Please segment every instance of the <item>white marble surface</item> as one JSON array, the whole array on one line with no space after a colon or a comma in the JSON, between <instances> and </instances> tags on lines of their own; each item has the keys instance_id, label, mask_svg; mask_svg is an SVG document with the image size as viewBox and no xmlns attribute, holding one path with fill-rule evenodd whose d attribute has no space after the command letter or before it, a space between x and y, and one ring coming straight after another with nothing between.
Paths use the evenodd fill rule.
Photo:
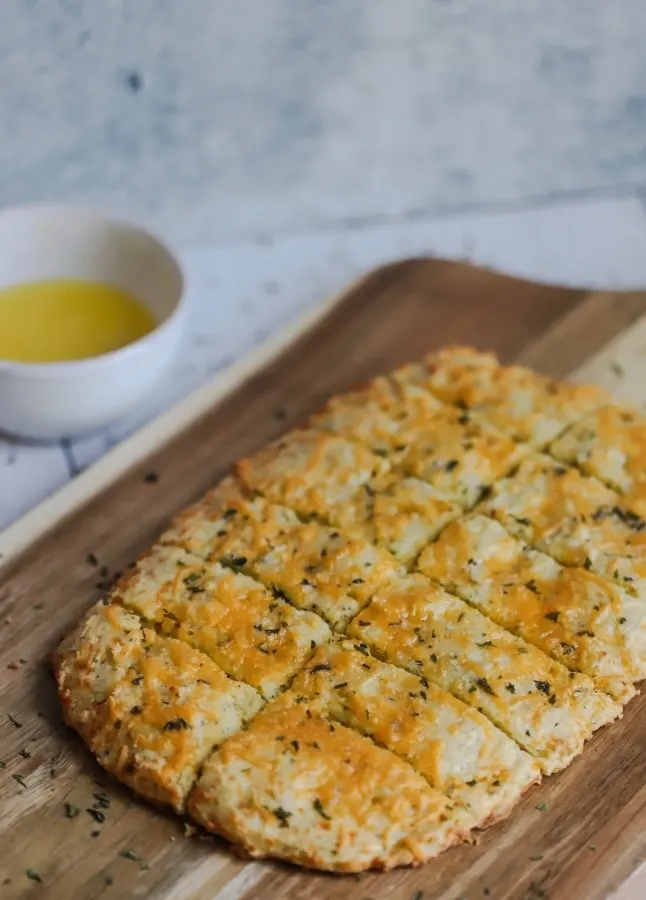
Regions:
<instances>
[{"instance_id":1,"label":"white marble surface","mask_svg":"<svg viewBox=\"0 0 646 900\"><path fill-rule=\"evenodd\" d=\"M0 203L17 202L37 197L89 201L152 221L184 246L256 232L301 231L324 225L514 201L646 183L646 3L636 0L304 0L3 0L0 22L0 81L1 85Z\"/></svg>"},{"instance_id":2,"label":"white marble surface","mask_svg":"<svg viewBox=\"0 0 646 900\"><path fill-rule=\"evenodd\" d=\"M398 256L427 252L466 257L533 277L592 285L646 285L646 221L639 194L646 185L646 4L635 0L589 3L572 0L352 0L104 0L2 0L0 16L0 205L49 199L95 204L147 223L175 243L185 261L194 308L192 325L174 372L146 410L102 433L61 447L23 447L0 441L0 527L8 524L137 427L309 305L317 302L369 267Z\"/></svg>"},{"instance_id":3,"label":"white marble surface","mask_svg":"<svg viewBox=\"0 0 646 900\"><path fill-rule=\"evenodd\" d=\"M152 401L141 413L100 433L59 447L29 447L0 441L0 527L8 524L154 415L180 399L214 373L308 307L320 301L369 268L398 257L425 254L465 258L518 274L552 282L603 287L637 287L646 285L646 213L639 197L622 197L533 208L490 214L477 214L439 219L403 219L379 225L323 230L259 242L234 240L194 249L184 254L193 311L183 350L169 378Z\"/></svg>"}]
</instances>

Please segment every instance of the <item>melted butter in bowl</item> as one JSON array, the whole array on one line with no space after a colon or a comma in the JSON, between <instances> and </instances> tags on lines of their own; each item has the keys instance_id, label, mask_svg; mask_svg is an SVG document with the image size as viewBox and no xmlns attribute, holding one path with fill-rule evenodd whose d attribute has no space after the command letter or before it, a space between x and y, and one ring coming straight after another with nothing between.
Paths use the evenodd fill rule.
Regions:
<instances>
[{"instance_id":1,"label":"melted butter in bowl","mask_svg":"<svg viewBox=\"0 0 646 900\"><path fill-rule=\"evenodd\" d=\"M0 432L29 439L50 440L77 436L105 426L129 413L154 394L169 369L180 340L187 311L183 293L183 276L177 257L157 238L140 227L87 210L45 205L0 210Z\"/></svg>"},{"instance_id":2,"label":"melted butter in bowl","mask_svg":"<svg viewBox=\"0 0 646 900\"><path fill-rule=\"evenodd\" d=\"M14 285L0 290L0 359L26 363L58 362L84 359L102 355L125 346L151 332L156 325L156 321L147 306L131 294L116 286L102 283L71 280L48 281Z\"/></svg>"}]
</instances>

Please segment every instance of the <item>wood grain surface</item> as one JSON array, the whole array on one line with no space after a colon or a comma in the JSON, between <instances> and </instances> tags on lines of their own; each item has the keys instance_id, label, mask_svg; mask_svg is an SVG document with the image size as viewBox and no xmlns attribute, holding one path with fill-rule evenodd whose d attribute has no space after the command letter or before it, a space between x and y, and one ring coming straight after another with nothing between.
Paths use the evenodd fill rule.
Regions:
<instances>
[{"instance_id":1,"label":"wood grain surface","mask_svg":"<svg viewBox=\"0 0 646 900\"><path fill-rule=\"evenodd\" d=\"M622 722L598 734L575 764L530 792L508 821L484 833L477 846L463 845L422 868L354 878L309 873L274 863L250 863L234 858L224 845L211 837L184 837L184 823L135 799L100 770L76 736L63 727L45 659L62 634L102 592L106 583L157 536L171 515L215 483L238 457L251 452L301 420L331 394L360 383L372 375L444 344L461 341L497 351L504 361L520 360L558 377L584 367L589 377L603 382L610 353L622 354L632 339L630 357L638 367L644 335L632 341L646 308L646 294L602 294L532 284L461 264L437 260L411 260L380 269L349 293L312 331L143 464L119 480L22 555L0 577L0 897L4 900L33 896L64 900L126 900L143 897L159 900L328 900L382 900L548 900L644 900L646 891L646 807L646 701L643 696L629 704ZM641 397L646 400L646 378L629 370L625 377L644 384ZM595 370L595 354L612 344Z\"/></svg>"}]
</instances>

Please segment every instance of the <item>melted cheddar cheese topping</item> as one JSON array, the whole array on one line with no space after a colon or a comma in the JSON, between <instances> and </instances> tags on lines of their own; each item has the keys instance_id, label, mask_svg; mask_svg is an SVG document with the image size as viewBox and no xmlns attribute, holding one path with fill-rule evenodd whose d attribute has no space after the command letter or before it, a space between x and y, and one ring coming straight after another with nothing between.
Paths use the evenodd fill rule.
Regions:
<instances>
[{"instance_id":1,"label":"melted cheddar cheese topping","mask_svg":"<svg viewBox=\"0 0 646 900\"><path fill-rule=\"evenodd\" d=\"M316 611L337 630L345 628L351 618L364 605L375 590L401 568L390 555L361 538L347 538L335 530L313 521L303 525L253 564L253 573L264 583L272 585L286 595L295 606Z\"/></svg>"},{"instance_id":2,"label":"melted cheddar cheese topping","mask_svg":"<svg viewBox=\"0 0 646 900\"><path fill-rule=\"evenodd\" d=\"M233 502L229 493L226 509L219 508L214 519L212 510L194 508L190 515L204 537L197 543L184 538L185 521L173 523L161 539L171 546L190 547L204 558L221 563L227 567L250 574L268 588L276 597L285 599L300 609L314 611L335 629L344 628L380 583L401 569L392 556L361 536L363 530L357 522L343 533L316 520L301 522L289 508L272 504L261 498ZM447 511L441 510L438 515L448 518ZM154 570L159 574L159 564L155 561ZM375 517L382 524L385 515ZM193 565L200 562L193 556Z\"/></svg>"},{"instance_id":3,"label":"melted cheddar cheese topping","mask_svg":"<svg viewBox=\"0 0 646 900\"><path fill-rule=\"evenodd\" d=\"M492 354L483 354L466 347L450 347L426 357L424 363L404 367L395 373L395 379L406 384L415 384L425 388L443 401L474 412L504 433L537 447L542 447L552 440L568 425L607 401L607 394L602 390L588 386L555 381L521 366L502 367Z\"/></svg>"},{"instance_id":4,"label":"melted cheddar cheese topping","mask_svg":"<svg viewBox=\"0 0 646 900\"><path fill-rule=\"evenodd\" d=\"M275 590L269 590L245 575L217 564L209 563L175 548L160 545L140 561L136 569L121 585L115 598L156 626L161 633L179 639L204 652L230 676L255 687L266 697L274 696L286 681L298 671L315 646L329 639L330 629L316 614L295 609Z\"/></svg>"},{"instance_id":5,"label":"melted cheddar cheese topping","mask_svg":"<svg viewBox=\"0 0 646 900\"><path fill-rule=\"evenodd\" d=\"M224 744L207 762L189 803L189 812L199 823L241 844L253 857L273 856L324 869L354 872L371 865L381 868L413 864L438 854L465 834L453 817L450 799L428 785L406 762L357 733L325 717L292 691L271 702L253 721L247 730Z\"/></svg>"},{"instance_id":6,"label":"melted cheddar cheese topping","mask_svg":"<svg viewBox=\"0 0 646 900\"><path fill-rule=\"evenodd\" d=\"M464 507L471 506L494 480L509 471L525 451L512 440L469 413L437 402L426 392L410 386L400 385L398 390L384 379L377 379L363 392L332 400L325 412L313 419L314 426L366 444L372 451L385 457L393 470L398 470L427 482L437 489L445 498ZM378 411L373 415L366 413L376 407Z\"/></svg>"},{"instance_id":7,"label":"melted cheddar cheese topping","mask_svg":"<svg viewBox=\"0 0 646 900\"><path fill-rule=\"evenodd\" d=\"M617 586L584 569L563 567L549 556L531 549L505 531L499 523L483 516L475 515L449 525L436 542L424 551L419 561L420 570L476 607L495 622L542 650L574 671L581 671L593 678L599 687L622 701L628 700L635 693L632 683L646 676L646 634L642 604Z\"/></svg>"},{"instance_id":8,"label":"melted cheddar cheese topping","mask_svg":"<svg viewBox=\"0 0 646 900\"><path fill-rule=\"evenodd\" d=\"M402 457L409 435L425 427L446 407L426 391L411 387L403 387L384 377L373 379L364 390L332 398L321 412L311 417L309 424L313 428L355 440L368 446L373 452L396 460Z\"/></svg>"},{"instance_id":9,"label":"melted cheddar cheese topping","mask_svg":"<svg viewBox=\"0 0 646 900\"><path fill-rule=\"evenodd\" d=\"M550 448L550 453L563 461L575 464L626 497L625 503L639 515L646 515L646 419L636 411L612 405L607 405L589 414L562 435Z\"/></svg>"},{"instance_id":10,"label":"melted cheddar cheese topping","mask_svg":"<svg viewBox=\"0 0 646 900\"><path fill-rule=\"evenodd\" d=\"M242 460L237 464L236 471L247 490L259 493L271 502L288 506L306 517L316 515L326 518L327 510L351 501L361 487L388 470L387 462L359 444L342 438L313 431L293 431L281 440L250 458Z\"/></svg>"},{"instance_id":11,"label":"melted cheddar cheese topping","mask_svg":"<svg viewBox=\"0 0 646 900\"><path fill-rule=\"evenodd\" d=\"M407 565L411 563L425 544L439 533L445 524L460 514L460 507L425 482L415 478L401 477L390 473L362 486L352 498L341 504L327 507L323 518L344 534L366 540L388 551L401 562Z\"/></svg>"},{"instance_id":12,"label":"melted cheddar cheese topping","mask_svg":"<svg viewBox=\"0 0 646 900\"><path fill-rule=\"evenodd\" d=\"M389 662L428 679L481 712L522 747L535 756L546 774L562 768L579 752L594 729L618 716L621 709L610 698L595 690L590 678L570 671L541 652L497 625L466 603L432 584L422 576L407 576L379 592L351 623L348 634Z\"/></svg>"},{"instance_id":13,"label":"melted cheddar cheese topping","mask_svg":"<svg viewBox=\"0 0 646 900\"><path fill-rule=\"evenodd\" d=\"M208 658L183 642L160 637L136 618L114 605L98 607L91 613L84 626L87 639L78 650L68 645L60 650L57 663L59 685L70 723L79 729L100 762L119 779L153 801L168 804L178 811L183 811L187 795L195 780L198 769L213 747L239 731L262 706L261 697L250 687L231 680ZM83 710L82 719L75 708L77 692L72 680L85 670L89 663L92 668L93 687L99 682L103 689L100 695L94 691L94 703ZM94 638L97 631L103 635L114 628L113 641L105 647Z\"/></svg>"},{"instance_id":14,"label":"melted cheddar cheese topping","mask_svg":"<svg viewBox=\"0 0 646 900\"><path fill-rule=\"evenodd\" d=\"M405 565L411 564L425 545L436 537L446 525L461 513L460 507L447 499L428 483L412 477L389 477L383 479L373 488L362 491L354 501L335 512L335 523L349 533L355 533L387 550Z\"/></svg>"},{"instance_id":15,"label":"melted cheddar cheese topping","mask_svg":"<svg viewBox=\"0 0 646 900\"><path fill-rule=\"evenodd\" d=\"M533 546L548 553L565 565L581 567L606 575L611 561L620 558L646 559L646 522L622 504L619 496L598 481L545 456L536 455L524 461L513 475L499 482L494 487L491 496L481 507L483 512L494 515L509 531Z\"/></svg>"},{"instance_id":16,"label":"melted cheddar cheese topping","mask_svg":"<svg viewBox=\"0 0 646 900\"><path fill-rule=\"evenodd\" d=\"M272 548L286 533L299 527L301 523L296 513L287 507L273 504L258 496L251 497L239 483L228 478L221 485L206 496L204 500L177 516L160 538L160 543L177 546L204 559L245 557L245 564L254 560Z\"/></svg>"},{"instance_id":17,"label":"melted cheddar cheese topping","mask_svg":"<svg viewBox=\"0 0 646 900\"><path fill-rule=\"evenodd\" d=\"M539 769L535 762L481 714L426 679L371 657L363 645L345 641L333 643L317 651L291 686L294 692L305 697L327 716L368 736L407 761L435 787L445 793L464 814L464 821L472 826L503 816L529 786L539 779Z\"/></svg>"}]
</instances>

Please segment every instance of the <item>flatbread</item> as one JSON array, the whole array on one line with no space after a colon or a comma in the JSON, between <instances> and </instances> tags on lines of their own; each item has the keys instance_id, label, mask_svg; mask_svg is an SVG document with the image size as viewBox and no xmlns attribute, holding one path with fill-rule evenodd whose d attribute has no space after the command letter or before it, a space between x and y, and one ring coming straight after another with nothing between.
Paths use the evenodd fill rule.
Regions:
<instances>
[{"instance_id":1,"label":"flatbread","mask_svg":"<svg viewBox=\"0 0 646 900\"><path fill-rule=\"evenodd\" d=\"M233 472L170 523L162 535L63 641L53 660L64 717L106 769L145 798L186 815L255 857L274 857L328 871L349 872L420 864L504 817L539 779L568 765L596 730L618 717L646 671L646 522L641 516L643 424L596 389L556 382L520 367L503 367L493 355L459 347L446 349L332 400L305 425L237 463Z\"/></svg>"}]
</instances>

